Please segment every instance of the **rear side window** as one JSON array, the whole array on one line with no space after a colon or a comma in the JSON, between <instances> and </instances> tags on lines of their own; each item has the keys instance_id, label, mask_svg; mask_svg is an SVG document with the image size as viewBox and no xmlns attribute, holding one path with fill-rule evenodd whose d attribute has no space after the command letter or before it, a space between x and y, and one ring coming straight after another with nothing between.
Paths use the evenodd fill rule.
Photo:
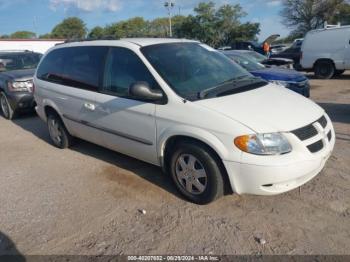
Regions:
<instances>
[{"instance_id":1,"label":"rear side window","mask_svg":"<svg viewBox=\"0 0 350 262\"><path fill-rule=\"evenodd\" d=\"M129 97L129 88L133 83L138 82L147 82L152 89L159 89L159 87L155 80L147 68L139 57L132 51L128 49L124 48L111 48L108 57L106 61L106 66L104 79L103 84L103 92L108 93L121 97Z\"/></svg>"},{"instance_id":2,"label":"rear side window","mask_svg":"<svg viewBox=\"0 0 350 262\"><path fill-rule=\"evenodd\" d=\"M108 49L107 47L73 47L69 48L64 48L55 50L48 54L38 69L37 77L43 80L57 83L77 88L94 91L98 90L102 79L102 75L105 57Z\"/></svg>"}]
</instances>

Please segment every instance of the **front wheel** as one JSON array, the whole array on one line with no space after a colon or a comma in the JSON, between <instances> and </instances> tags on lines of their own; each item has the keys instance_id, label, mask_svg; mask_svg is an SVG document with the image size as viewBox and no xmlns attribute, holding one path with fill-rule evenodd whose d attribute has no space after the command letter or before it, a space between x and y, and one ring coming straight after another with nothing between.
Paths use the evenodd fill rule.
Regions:
<instances>
[{"instance_id":1,"label":"front wheel","mask_svg":"<svg viewBox=\"0 0 350 262\"><path fill-rule=\"evenodd\" d=\"M4 117L9 120L13 119L15 117L15 113L8 101L8 100L5 93L3 92L1 92L0 95L0 103L2 112Z\"/></svg>"},{"instance_id":2,"label":"front wheel","mask_svg":"<svg viewBox=\"0 0 350 262\"><path fill-rule=\"evenodd\" d=\"M207 204L223 196L224 192L224 183L217 157L206 147L198 143L192 142L181 142L176 148L171 158L170 170L172 178L178 190L189 200L197 204Z\"/></svg>"},{"instance_id":3,"label":"front wheel","mask_svg":"<svg viewBox=\"0 0 350 262\"><path fill-rule=\"evenodd\" d=\"M335 69L334 64L330 61L319 61L315 66L315 74L317 78L324 79L331 79L334 75L336 70Z\"/></svg>"}]
</instances>

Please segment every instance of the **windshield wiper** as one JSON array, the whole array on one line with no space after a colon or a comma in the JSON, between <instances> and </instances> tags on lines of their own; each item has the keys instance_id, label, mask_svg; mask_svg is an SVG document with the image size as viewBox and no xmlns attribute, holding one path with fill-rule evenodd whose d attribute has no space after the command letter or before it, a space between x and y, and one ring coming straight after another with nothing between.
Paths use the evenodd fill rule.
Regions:
<instances>
[{"instance_id":1,"label":"windshield wiper","mask_svg":"<svg viewBox=\"0 0 350 262\"><path fill-rule=\"evenodd\" d=\"M251 77L248 75L241 75L243 76L236 77L223 82L216 86L200 91L197 95L199 99L203 99L207 97L208 95L212 93L216 93L218 91L224 89L225 91L229 91L228 90L236 88L237 84L243 80L247 78L247 79L252 80L256 79L255 77ZM227 87L229 87L229 89L227 90Z\"/></svg>"}]
</instances>

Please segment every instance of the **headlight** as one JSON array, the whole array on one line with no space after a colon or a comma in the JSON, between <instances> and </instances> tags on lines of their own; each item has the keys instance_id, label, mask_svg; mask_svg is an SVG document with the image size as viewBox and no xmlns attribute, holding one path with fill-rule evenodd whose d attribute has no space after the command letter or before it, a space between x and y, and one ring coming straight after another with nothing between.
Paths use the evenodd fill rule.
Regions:
<instances>
[{"instance_id":1,"label":"headlight","mask_svg":"<svg viewBox=\"0 0 350 262\"><path fill-rule=\"evenodd\" d=\"M33 83L30 79L29 81L19 81L9 82L8 85L10 91L15 92L32 92L33 90Z\"/></svg>"},{"instance_id":2,"label":"headlight","mask_svg":"<svg viewBox=\"0 0 350 262\"><path fill-rule=\"evenodd\" d=\"M277 84L275 85L280 85L284 87L286 87L290 84L288 82L284 81L271 80L270 83Z\"/></svg>"},{"instance_id":3,"label":"headlight","mask_svg":"<svg viewBox=\"0 0 350 262\"><path fill-rule=\"evenodd\" d=\"M246 135L238 137L234 140L234 144L241 150L247 153L258 155L279 155L288 153L292 151L292 147L286 138L282 134L278 133L273 133L269 134Z\"/></svg>"}]
</instances>

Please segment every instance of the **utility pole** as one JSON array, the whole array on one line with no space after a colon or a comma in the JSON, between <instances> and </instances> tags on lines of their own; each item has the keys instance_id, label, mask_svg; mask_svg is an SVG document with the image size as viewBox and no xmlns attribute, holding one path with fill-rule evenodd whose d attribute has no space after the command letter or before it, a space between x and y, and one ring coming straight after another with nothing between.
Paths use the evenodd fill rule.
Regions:
<instances>
[{"instance_id":1,"label":"utility pole","mask_svg":"<svg viewBox=\"0 0 350 262\"><path fill-rule=\"evenodd\" d=\"M35 15L33 18L33 23L35 35L35 38L38 38L37 23L37 18Z\"/></svg>"},{"instance_id":2,"label":"utility pole","mask_svg":"<svg viewBox=\"0 0 350 262\"><path fill-rule=\"evenodd\" d=\"M168 12L169 22L169 36L171 37L173 36L172 27L172 10L175 6L175 3L171 0L164 2L164 5Z\"/></svg>"}]
</instances>

